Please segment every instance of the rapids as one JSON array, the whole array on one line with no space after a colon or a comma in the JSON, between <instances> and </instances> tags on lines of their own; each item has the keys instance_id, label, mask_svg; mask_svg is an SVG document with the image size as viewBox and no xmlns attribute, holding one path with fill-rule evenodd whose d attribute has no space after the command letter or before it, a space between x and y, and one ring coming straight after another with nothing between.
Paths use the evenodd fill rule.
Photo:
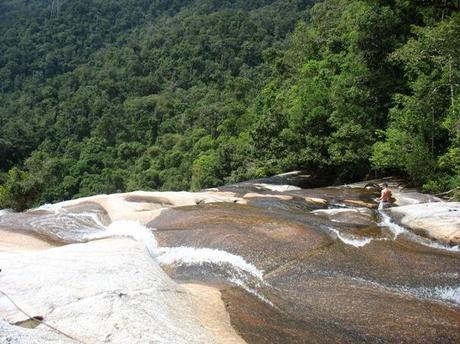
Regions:
<instances>
[{"instance_id":1,"label":"rapids","mask_svg":"<svg viewBox=\"0 0 460 344\"><path fill-rule=\"evenodd\" d=\"M187 195L187 201L179 201L173 193L163 196L117 195L117 210L127 206L134 209L125 219L118 213L116 217L105 204L110 201L110 195L101 203L96 198L78 202L48 205L22 213L0 211L0 230L34 236L58 246L117 237L131 238L143 244L152 259L152 264L159 264L172 279L179 283L201 283L219 288L234 327L246 342L251 343L385 343L396 342L425 343L460 342L460 246L443 244L421 236L401 225L384 209L378 209L374 201L376 191L360 187L305 188L309 176L292 173L256 181L242 183L206 191L210 196L202 201ZM152 212L147 215L142 210L147 207ZM136 212L143 215L136 222Z\"/></svg>"}]
</instances>

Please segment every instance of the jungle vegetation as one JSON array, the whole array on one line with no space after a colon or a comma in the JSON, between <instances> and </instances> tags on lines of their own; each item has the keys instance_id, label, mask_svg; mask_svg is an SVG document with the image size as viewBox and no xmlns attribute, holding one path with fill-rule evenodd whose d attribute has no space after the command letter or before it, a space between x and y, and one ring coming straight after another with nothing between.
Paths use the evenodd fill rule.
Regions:
<instances>
[{"instance_id":1,"label":"jungle vegetation","mask_svg":"<svg viewBox=\"0 0 460 344\"><path fill-rule=\"evenodd\" d=\"M460 182L460 15L457 1L359 0L110 0L5 0L0 2L0 208L24 209L39 204L95 194L137 190L194 190L299 169L326 176L331 184L388 174L401 175L414 185L435 193L458 189Z\"/></svg>"}]
</instances>

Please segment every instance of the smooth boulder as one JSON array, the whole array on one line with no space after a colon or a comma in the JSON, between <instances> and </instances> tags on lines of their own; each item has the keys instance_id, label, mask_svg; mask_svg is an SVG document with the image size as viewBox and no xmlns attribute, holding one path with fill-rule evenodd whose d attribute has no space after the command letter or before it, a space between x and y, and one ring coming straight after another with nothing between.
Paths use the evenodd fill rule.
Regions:
<instances>
[{"instance_id":1,"label":"smooth boulder","mask_svg":"<svg viewBox=\"0 0 460 344\"><path fill-rule=\"evenodd\" d=\"M29 320L29 316L42 318L47 323L81 342L88 343L209 343L243 343L242 339L231 328L229 319L214 312L218 307L203 304L203 300L170 279L149 254L143 243L128 239L105 239L82 244L73 244L41 251L17 254L0 253L0 289L10 297L28 316L19 310L4 294L0 293L0 342L22 343L35 342L72 342L69 338L41 324L27 331L20 325ZM212 326L206 327L212 313L216 317Z\"/></svg>"},{"instance_id":2,"label":"smooth boulder","mask_svg":"<svg viewBox=\"0 0 460 344\"><path fill-rule=\"evenodd\" d=\"M432 203L426 203L409 205L391 208L389 212L391 216L399 221L405 226L420 234L444 243L455 245L460 244L460 202L434 202Z\"/></svg>"}]
</instances>

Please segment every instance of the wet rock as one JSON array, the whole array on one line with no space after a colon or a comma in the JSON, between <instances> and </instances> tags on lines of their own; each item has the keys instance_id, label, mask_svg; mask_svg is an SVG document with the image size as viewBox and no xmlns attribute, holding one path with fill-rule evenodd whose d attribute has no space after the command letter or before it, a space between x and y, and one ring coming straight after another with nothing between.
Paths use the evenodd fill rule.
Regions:
<instances>
[{"instance_id":1,"label":"wet rock","mask_svg":"<svg viewBox=\"0 0 460 344\"><path fill-rule=\"evenodd\" d=\"M395 290L388 289L379 285L355 279L336 277L305 273L300 265L270 281L283 296L277 305L291 316L296 316L307 324L307 328L313 327L317 324L321 324L323 338L313 342L328 343L346 342L351 343L414 343L457 342L460 338L460 332L459 309L405 295Z\"/></svg>"},{"instance_id":2,"label":"wet rock","mask_svg":"<svg viewBox=\"0 0 460 344\"><path fill-rule=\"evenodd\" d=\"M379 206L374 202L358 200L354 200L346 199L342 201L345 205L348 205L356 207L365 207L373 209L375 209Z\"/></svg>"},{"instance_id":3,"label":"wet rock","mask_svg":"<svg viewBox=\"0 0 460 344\"><path fill-rule=\"evenodd\" d=\"M321 247L306 254L299 260L293 261L264 277L270 279L289 270L293 278L315 274L320 274L331 277L341 275L368 281L373 281L383 285L392 286L401 286L413 288L423 287L432 288L439 286L454 286L459 282L458 265L459 253L440 250L416 244L404 238L399 238L395 241L384 238L380 240L373 240L365 246L357 247L344 243L339 240L328 246Z\"/></svg>"},{"instance_id":4,"label":"wet rock","mask_svg":"<svg viewBox=\"0 0 460 344\"><path fill-rule=\"evenodd\" d=\"M314 214L325 217L329 219L334 222L359 225L362 226L369 226L375 224L375 215L373 211L368 208L336 208L332 209L322 209L313 211Z\"/></svg>"},{"instance_id":5,"label":"wet rock","mask_svg":"<svg viewBox=\"0 0 460 344\"><path fill-rule=\"evenodd\" d=\"M180 284L193 296L190 299L194 307L200 311L196 314L197 318L204 328L208 329L213 332L220 343L227 344L242 344L246 343L237 333L231 324L231 320L229 314L226 309L226 305L223 301L223 295L217 287L203 285L201 284Z\"/></svg>"},{"instance_id":6,"label":"wet rock","mask_svg":"<svg viewBox=\"0 0 460 344\"><path fill-rule=\"evenodd\" d=\"M382 187L382 183L387 183L390 189L398 189L404 187L405 187L406 184L404 180L400 178L394 177L384 177L386 178L375 179L362 181L354 183L348 184L346 184L347 187L356 188L364 188L373 189L379 191Z\"/></svg>"},{"instance_id":7,"label":"wet rock","mask_svg":"<svg viewBox=\"0 0 460 344\"><path fill-rule=\"evenodd\" d=\"M84 213L88 215L97 215L97 222L101 222L102 225L106 225L110 222L122 220L131 220L144 224L152 220L161 213L162 210L180 206L185 206L206 203L214 203L223 202L234 203L242 200L241 198L235 197L234 193L228 192L208 190L204 192L152 192L138 191L125 193L106 195L97 195L63 202L38 208L31 211L34 215L41 214L54 213L60 215L64 213L72 215ZM0 227L2 222L0 217Z\"/></svg>"},{"instance_id":8,"label":"wet rock","mask_svg":"<svg viewBox=\"0 0 460 344\"><path fill-rule=\"evenodd\" d=\"M246 204L260 208L265 212L269 211L272 212L301 213L305 214L312 210L324 208L324 204L312 203L307 202L301 197L286 195L278 195L281 197L264 197L263 195L260 197L253 197L255 198L244 199L245 202L240 202L238 203ZM290 200L286 199L290 197Z\"/></svg>"},{"instance_id":9,"label":"wet rock","mask_svg":"<svg viewBox=\"0 0 460 344\"><path fill-rule=\"evenodd\" d=\"M293 171L289 172L283 173L271 177L263 178L251 181L248 183L261 183L277 185L291 185L300 187L304 188L311 187L313 182L317 179L309 173L304 171Z\"/></svg>"},{"instance_id":10,"label":"wet rock","mask_svg":"<svg viewBox=\"0 0 460 344\"><path fill-rule=\"evenodd\" d=\"M286 194L304 197L307 201L309 200L327 205L338 207L359 207L376 208L377 206L375 199L379 195L374 191L363 188L343 186L338 186L336 187L327 187L323 188L307 189L299 191L293 191L285 193Z\"/></svg>"},{"instance_id":11,"label":"wet rock","mask_svg":"<svg viewBox=\"0 0 460 344\"><path fill-rule=\"evenodd\" d=\"M415 190L407 190L405 189L400 191L396 189L397 190L392 190L393 196L395 199L394 205L400 206L416 204L425 203L438 202L442 202L442 200L435 196L421 193Z\"/></svg>"},{"instance_id":12,"label":"wet rock","mask_svg":"<svg viewBox=\"0 0 460 344\"><path fill-rule=\"evenodd\" d=\"M248 193L243 196L243 199L263 198L275 198L281 200L288 201L293 199L293 197L288 195L276 195L266 194L252 193Z\"/></svg>"},{"instance_id":13,"label":"wet rock","mask_svg":"<svg viewBox=\"0 0 460 344\"><path fill-rule=\"evenodd\" d=\"M302 319L302 315L291 315L281 309L272 307L242 290L238 288L230 287L222 289L222 298L225 303L233 323L235 327L239 329L241 335L248 343L257 344L271 344L275 343L279 344L332 343L344 342L345 336L342 334L337 335L338 331L331 333L330 329L321 322L317 322L311 319ZM295 308L291 309L295 312Z\"/></svg>"},{"instance_id":14,"label":"wet rock","mask_svg":"<svg viewBox=\"0 0 460 344\"><path fill-rule=\"evenodd\" d=\"M151 228L156 228L155 234L160 246L190 246L200 248L217 248L241 256L263 270L271 270L321 246L329 244L331 240L327 234L295 219L283 218L281 213L267 211L255 206L220 203L170 209L164 212L153 221L146 225Z\"/></svg>"},{"instance_id":15,"label":"wet rock","mask_svg":"<svg viewBox=\"0 0 460 344\"><path fill-rule=\"evenodd\" d=\"M444 243L456 245L460 244L460 202L437 202L435 203L426 203L395 207L388 210L391 215L397 219L404 225L418 233L434 239Z\"/></svg>"},{"instance_id":16,"label":"wet rock","mask_svg":"<svg viewBox=\"0 0 460 344\"><path fill-rule=\"evenodd\" d=\"M259 188L265 189L267 190L279 192L283 192L297 190L302 190L299 187L291 185L277 185L261 183L252 184Z\"/></svg>"},{"instance_id":17,"label":"wet rock","mask_svg":"<svg viewBox=\"0 0 460 344\"><path fill-rule=\"evenodd\" d=\"M104 226L98 219L94 213L90 213L85 216L81 214L74 214L67 212L58 212L39 209L20 213L14 213L6 214L0 217L0 229L26 235L33 235L40 239L50 242L52 244L60 244L87 241L89 236L95 233L106 230Z\"/></svg>"},{"instance_id":18,"label":"wet rock","mask_svg":"<svg viewBox=\"0 0 460 344\"><path fill-rule=\"evenodd\" d=\"M294 171L277 175L270 177L257 179L223 186L213 190L225 191L232 192L239 196L243 196L244 194L253 192L256 193L284 192L291 191L300 190L304 188L319 187L317 186L325 185L322 177L313 175L303 171Z\"/></svg>"},{"instance_id":19,"label":"wet rock","mask_svg":"<svg viewBox=\"0 0 460 344\"><path fill-rule=\"evenodd\" d=\"M94 335L95 342L130 342L151 341L157 343L168 342L238 343L242 341L230 327L228 317L219 301L222 296L232 324L248 343L460 343L459 256L459 252L412 233L387 221L389 217L370 209L379 193L378 186L355 185L300 190L281 177L274 188L269 180L260 180L197 193L141 192L97 196L67 202L32 212L33 224L28 216L7 217L10 228L23 228L25 223L40 228L46 235L44 218L58 223L50 226L52 232L84 234L90 230L130 236L131 226L125 226L124 220L134 220L151 228L160 246L150 251L168 274L177 280L194 284L183 287L167 278L141 245L129 240L106 240L51 249L40 241L28 241L24 231L9 237L17 245L24 244L29 253L23 256L20 250L10 249L0 233L0 248L7 247L8 252L0 252L0 267L8 267L0 273L0 290L4 286L36 316L40 316L72 334ZM8 338L17 342L66 342L62 338L41 325L28 330L16 325L28 324L30 320L17 312L0 294L0 317L9 321L0 321L0 342ZM416 197L406 190L397 190L397 184L390 184L391 188L405 194L406 200ZM451 215L432 209L437 222ZM66 218L55 219L60 213L77 218L68 227ZM197 285L198 282L220 287L221 295L216 289ZM403 215L392 214L400 207L389 211L393 217L402 221ZM105 217L111 221L110 227L101 221ZM114 227L118 222L121 232Z\"/></svg>"},{"instance_id":20,"label":"wet rock","mask_svg":"<svg viewBox=\"0 0 460 344\"><path fill-rule=\"evenodd\" d=\"M118 343L240 343L243 341L234 333L219 333L230 328L228 323L222 324L218 321L208 328L204 320L209 314L203 317L202 310L214 308L208 304L204 306L199 298L171 280L161 269L149 255L143 244L127 239L110 239L81 244L75 244L33 253L16 255L13 260L11 255L0 254L0 286L17 304L29 314L42 317L45 321L61 331L85 343L107 342ZM30 319L0 293L0 341L21 343L66 342L68 338L43 325L27 330L19 326L10 325Z\"/></svg>"},{"instance_id":21,"label":"wet rock","mask_svg":"<svg viewBox=\"0 0 460 344\"><path fill-rule=\"evenodd\" d=\"M111 223L111 219L105 208L95 202L83 202L65 207L66 212L72 214L76 214L90 216L98 222L99 222L105 226L109 225Z\"/></svg>"},{"instance_id":22,"label":"wet rock","mask_svg":"<svg viewBox=\"0 0 460 344\"><path fill-rule=\"evenodd\" d=\"M400 206L414 204L433 202L438 202L442 201L441 199L432 195L426 194L420 192L416 189L412 188L407 188L407 183L403 180L398 178L390 177L391 178L386 178L370 180L346 185L347 187L354 188L365 188L369 190L372 190L377 193L380 193L383 183L387 183L390 189L395 200L394 205Z\"/></svg>"}]
</instances>

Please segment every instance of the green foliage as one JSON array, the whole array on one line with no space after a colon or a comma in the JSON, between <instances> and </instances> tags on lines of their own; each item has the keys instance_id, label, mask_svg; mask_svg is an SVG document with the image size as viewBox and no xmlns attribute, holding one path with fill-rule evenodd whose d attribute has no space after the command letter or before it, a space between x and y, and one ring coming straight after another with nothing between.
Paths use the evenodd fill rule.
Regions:
<instances>
[{"instance_id":1,"label":"green foliage","mask_svg":"<svg viewBox=\"0 0 460 344\"><path fill-rule=\"evenodd\" d=\"M87 195L140 189L151 190L194 190L296 169L304 169L329 177L330 183L362 178L372 170L404 174L416 184L424 184L427 190L443 191L458 185L460 141L459 121L460 107L459 15L449 11L406 1L366 0L329 0L319 1L297 0L220 1L216 0L120 1L76 0L63 3L59 10L40 0L6 0L0 4L0 207L26 208L37 204Z\"/></svg>"},{"instance_id":2,"label":"green foliage","mask_svg":"<svg viewBox=\"0 0 460 344\"><path fill-rule=\"evenodd\" d=\"M275 159L275 171L295 168L326 169L339 179L358 178L366 173L372 145L375 141L374 130L384 123L388 105L388 93L398 85L398 78L387 75L393 69L385 60L397 40L395 29L397 18L390 8L374 6L366 1L345 1L331 0L318 3L312 9L310 23L298 26L291 39L291 45L285 54L282 64L288 73L283 72L277 79L266 86L256 111L264 114L256 124L253 136L257 148L264 152L262 164L269 165Z\"/></svg>"},{"instance_id":3,"label":"green foliage","mask_svg":"<svg viewBox=\"0 0 460 344\"><path fill-rule=\"evenodd\" d=\"M194 191L220 184L222 181L217 178L218 172L220 169L220 165L219 160L217 155L214 151L210 151L203 155L202 155L193 162L192 168L192 172L191 187Z\"/></svg>"},{"instance_id":4,"label":"green foliage","mask_svg":"<svg viewBox=\"0 0 460 344\"><path fill-rule=\"evenodd\" d=\"M239 140L239 136L251 123L245 116L246 109L270 73L270 68L263 60L264 50L282 45L287 34L304 14L308 1L300 0L223 1L209 0L144 1L140 0L116 1L77 0L63 3L59 11L40 0L9 0L0 4L0 33L4 39L0 40L0 169L5 172L14 167L20 168L24 174L2 179L3 189L37 178L34 196L18 201L23 208L35 203L93 194L139 189L167 189L178 190L203 187L245 175L244 162L250 160L241 144L248 145L248 140ZM49 167L48 181L42 182L38 164L29 166L25 163L31 155L44 166L60 166L55 169ZM217 159L225 165L218 168L205 159L211 156ZM6 192L6 198L15 198L14 194Z\"/></svg>"},{"instance_id":5,"label":"green foliage","mask_svg":"<svg viewBox=\"0 0 460 344\"><path fill-rule=\"evenodd\" d=\"M11 208L17 210L23 210L35 204L40 194L40 186L35 178L31 177L29 173L23 171L15 167L9 170L7 180L0 188L0 208Z\"/></svg>"},{"instance_id":6,"label":"green foliage","mask_svg":"<svg viewBox=\"0 0 460 344\"><path fill-rule=\"evenodd\" d=\"M382 168L396 168L404 170L414 183L429 183L431 189L439 188L440 182L428 182L438 174L443 175L442 179L447 180L449 175L454 176L452 180L457 181L460 174L459 154L460 150L459 113L460 108L458 104L459 99L458 86L460 82L460 40L458 34L460 27L460 15L457 14L432 26L414 28L415 36L391 55L393 59L404 64L405 73L407 77L409 90L408 94L395 96L396 102L390 113L391 120L386 133L386 141L375 143L373 159L375 166ZM444 186L449 187L450 181Z\"/></svg>"}]
</instances>

